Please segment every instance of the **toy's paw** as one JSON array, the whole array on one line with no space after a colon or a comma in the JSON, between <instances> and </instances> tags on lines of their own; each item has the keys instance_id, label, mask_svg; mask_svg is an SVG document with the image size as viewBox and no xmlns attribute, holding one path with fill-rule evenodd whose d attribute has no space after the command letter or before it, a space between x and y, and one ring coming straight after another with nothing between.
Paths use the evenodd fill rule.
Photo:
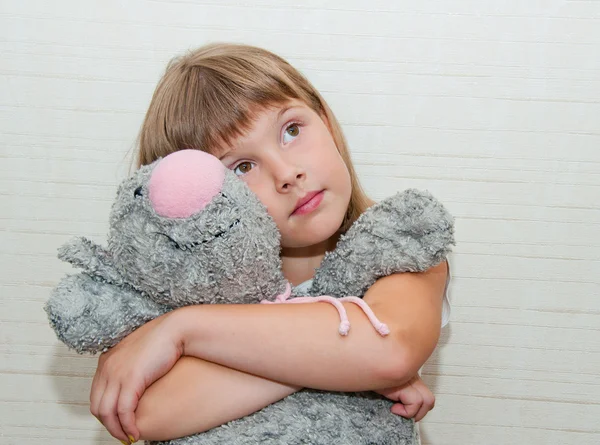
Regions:
<instances>
[{"instance_id":1,"label":"toy's paw","mask_svg":"<svg viewBox=\"0 0 600 445\"><path fill-rule=\"evenodd\" d=\"M114 284L122 284L122 278L112 265L109 253L102 247L96 244L84 237L74 237L58 248L58 258L75 266L82 269L86 272L101 279Z\"/></svg>"},{"instance_id":2,"label":"toy's paw","mask_svg":"<svg viewBox=\"0 0 600 445\"><path fill-rule=\"evenodd\" d=\"M48 316L50 324L59 339L70 348L80 353L88 352L93 353L105 350L113 346L140 325L162 314L165 310L136 292L110 284L97 281L85 273L66 276L53 291L44 308Z\"/></svg>"},{"instance_id":3,"label":"toy's paw","mask_svg":"<svg viewBox=\"0 0 600 445\"><path fill-rule=\"evenodd\" d=\"M59 247L58 252L58 258L63 261L67 262L77 267L84 268L88 268L88 264L92 262L96 256L95 251L97 246L90 240L84 237L74 237Z\"/></svg>"},{"instance_id":4,"label":"toy's paw","mask_svg":"<svg viewBox=\"0 0 600 445\"><path fill-rule=\"evenodd\" d=\"M397 194L373 206L363 213L347 232L340 239L334 251L327 253L316 273L310 293L314 295L326 294L341 297L345 295L361 296L378 278L401 272L422 272L438 264L445 259L454 243L454 231L453 218L443 206L429 193L411 189Z\"/></svg>"},{"instance_id":5,"label":"toy's paw","mask_svg":"<svg viewBox=\"0 0 600 445\"><path fill-rule=\"evenodd\" d=\"M385 276L392 273L409 271L414 272L423 271L437 264L445 258L454 242L454 222L452 217L442 204L433 197L430 193L413 189L409 189L384 200L368 209L348 231L338 244L340 255L345 256L352 256L355 262L364 266L379 268Z\"/></svg>"},{"instance_id":6,"label":"toy's paw","mask_svg":"<svg viewBox=\"0 0 600 445\"><path fill-rule=\"evenodd\" d=\"M432 233L438 233L452 230L454 221L452 217L440 202L433 197L429 192L415 189L408 189L392 196L375 205L364 213L365 222L374 224L373 230L376 234L385 238L390 238L400 235L409 236L413 238L420 238ZM387 219L387 224L383 221Z\"/></svg>"}]
</instances>

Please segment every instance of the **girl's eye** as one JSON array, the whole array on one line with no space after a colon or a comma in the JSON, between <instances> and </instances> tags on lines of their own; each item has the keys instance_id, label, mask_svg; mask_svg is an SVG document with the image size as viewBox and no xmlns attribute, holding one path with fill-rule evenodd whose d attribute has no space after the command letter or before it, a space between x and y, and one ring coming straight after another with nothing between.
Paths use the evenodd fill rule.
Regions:
<instances>
[{"instance_id":1,"label":"girl's eye","mask_svg":"<svg viewBox=\"0 0 600 445\"><path fill-rule=\"evenodd\" d=\"M245 161L247 162L242 162L233 168L233 172L238 176L242 176L249 172L254 166L255 165L251 162Z\"/></svg>"},{"instance_id":2,"label":"girl's eye","mask_svg":"<svg viewBox=\"0 0 600 445\"><path fill-rule=\"evenodd\" d=\"M298 136L300 132L300 128L299 125L294 123L295 124L290 124L285 130L283 137L283 141L284 143L288 143L290 142Z\"/></svg>"}]
</instances>

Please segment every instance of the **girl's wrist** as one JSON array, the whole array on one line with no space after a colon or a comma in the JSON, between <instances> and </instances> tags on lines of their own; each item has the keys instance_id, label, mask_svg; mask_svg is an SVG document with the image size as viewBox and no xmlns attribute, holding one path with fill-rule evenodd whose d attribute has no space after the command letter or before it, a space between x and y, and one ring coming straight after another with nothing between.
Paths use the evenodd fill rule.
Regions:
<instances>
[{"instance_id":1,"label":"girl's wrist","mask_svg":"<svg viewBox=\"0 0 600 445\"><path fill-rule=\"evenodd\" d=\"M202 334L199 329L202 325L201 316L201 306L187 306L176 309L168 314L168 318L169 330L172 334L177 346L181 352L181 356L194 354L189 354L190 350L190 343L197 342L198 338Z\"/></svg>"}]
</instances>

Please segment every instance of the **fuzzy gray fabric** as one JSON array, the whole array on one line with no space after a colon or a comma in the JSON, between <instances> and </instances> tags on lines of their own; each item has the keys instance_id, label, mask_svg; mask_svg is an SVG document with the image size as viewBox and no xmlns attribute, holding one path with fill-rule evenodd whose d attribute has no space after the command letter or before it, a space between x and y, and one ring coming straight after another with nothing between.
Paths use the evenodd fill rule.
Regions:
<instances>
[{"instance_id":1,"label":"fuzzy gray fabric","mask_svg":"<svg viewBox=\"0 0 600 445\"><path fill-rule=\"evenodd\" d=\"M81 273L66 276L53 291L45 307L51 325L60 340L78 353L103 351L113 346L142 324L174 308L189 304L255 303L282 293L286 284L279 259L280 237L274 222L256 196L232 173L227 171L221 192L201 211L187 218L166 218L156 214L148 197L148 182L158 162L143 167L120 185L111 214L107 249L82 238L76 238L59 249L59 257L82 269ZM360 296L379 278L396 272L423 271L443 261L453 245L453 219L438 201L426 192L407 190L385 200L366 211L340 240L335 250L327 254L316 274L310 295ZM392 402L374 393L340 393L305 389L250 415L200 434L156 444L183 445L228 444L232 445L279 444L362 444L395 445L416 443L415 423L390 413Z\"/></svg>"}]
</instances>

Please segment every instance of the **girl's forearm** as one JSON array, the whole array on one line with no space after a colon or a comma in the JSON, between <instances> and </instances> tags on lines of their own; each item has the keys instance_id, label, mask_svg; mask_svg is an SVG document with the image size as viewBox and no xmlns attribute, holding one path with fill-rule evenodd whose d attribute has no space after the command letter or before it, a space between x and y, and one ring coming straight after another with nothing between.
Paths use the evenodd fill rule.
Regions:
<instances>
[{"instance_id":1,"label":"girl's forearm","mask_svg":"<svg viewBox=\"0 0 600 445\"><path fill-rule=\"evenodd\" d=\"M397 382L390 380L386 370L392 367L394 362L400 359L396 342L379 336L361 310L351 304L344 304L351 324L350 334L345 338L337 332L339 321L338 314L333 306L326 303L305 304L255 305L219 305L190 307L181 312L177 325L182 329L184 354L200 358L246 372L294 385L326 390L355 391L394 386Z\"/></svg>"},{"instance_id":2,"label":"girl's forearm","mask_svg":"<svg viewBox=\"0 0 600 445\"><path fill-rule=\"evenodd\" d=\"M147 389L140 400L136 413L136 424L141 434L141 439L150 440L168 440L205 431L233 420L253 413L295 392L301 388L287 385L191 357L182 357L170 372Z\"/></svg>"},{"instance_id":3,"label":"girl's forearm","mask_svg":"<svg viewBox=\"0 0 600 445\"><path fill-rule=\"evenodd\" d=\"M375 330L362 310L351 303L344 303L351 325L348 337L338 335L339 316L335 308L327 303L258 305L206 305L181 308L171 314L171 328L185 355L193 356L245 372L292 385L327 390L350 391L374 390L402 385L413 377L435 348L439 337L443 289L445 285L446 270L445 264L420 274L400 274L380 279L369 289L364 298L378 318L389 326L391 334L382 338Z\"/></svg>"}]
</instances>

